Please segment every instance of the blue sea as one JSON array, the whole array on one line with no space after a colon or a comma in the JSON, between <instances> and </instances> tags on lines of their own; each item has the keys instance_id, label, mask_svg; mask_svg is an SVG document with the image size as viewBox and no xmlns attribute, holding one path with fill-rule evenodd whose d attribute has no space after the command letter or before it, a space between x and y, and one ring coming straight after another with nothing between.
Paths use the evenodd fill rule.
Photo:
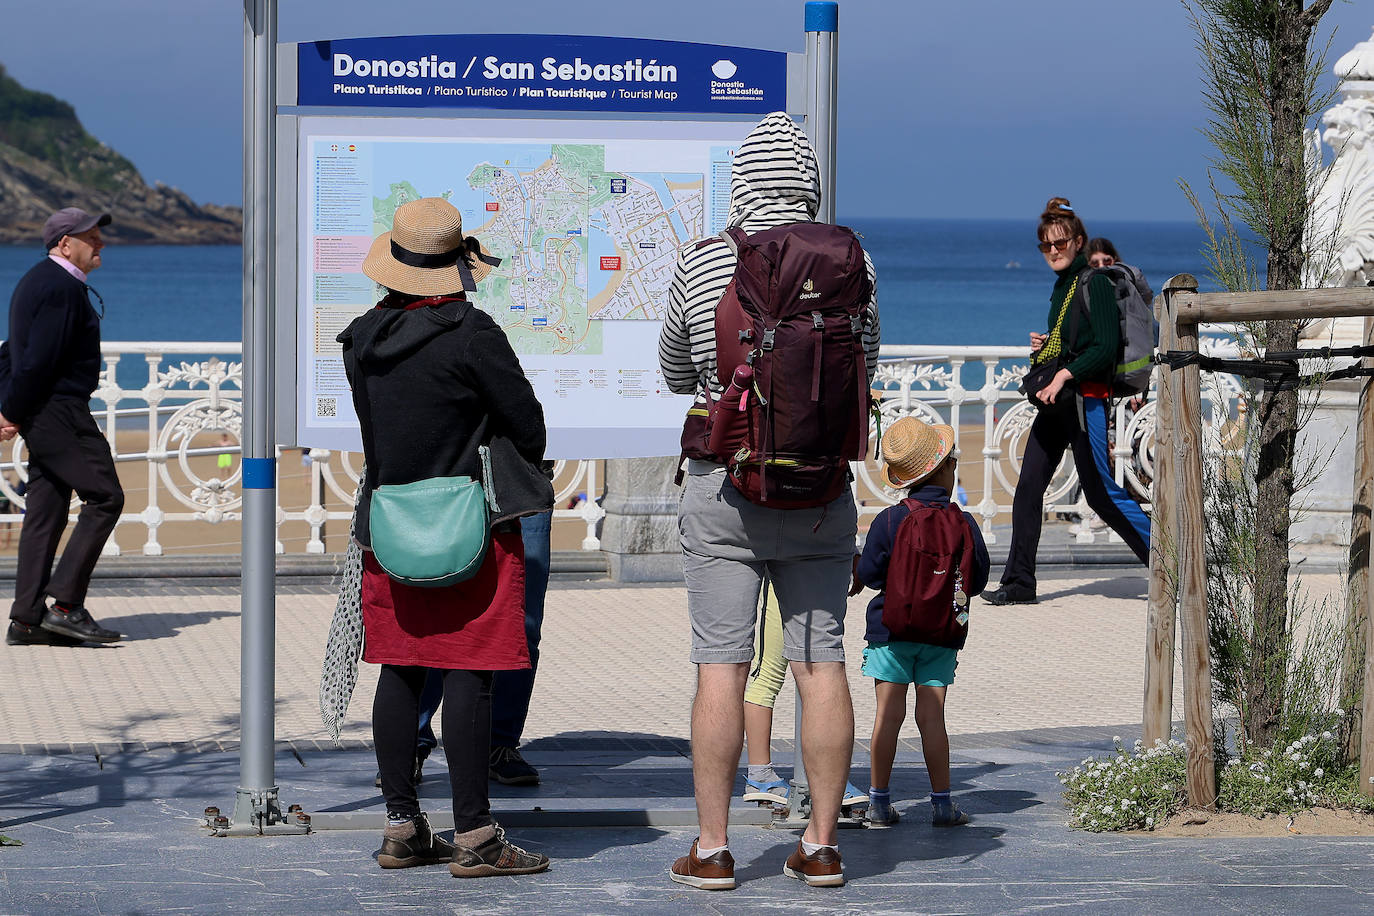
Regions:
<instances>
[{"instance_id":1,"label":"blue sea","mask_svg":"<svg viewBox=\"0 0 1374 916\"><path fill-rule=\"evenodd\" d=\"M853 217L843 221L859 232L877 267L884 343L898 344L971 345L1026 345L1028 331L1045 325L1052 276L1036 248L1035 221L955 221ZM241 249L229 246L110 246L104 252L104 265L90 277L106 303L102 337L107 341L234 341L242 339ZM1125 261L1142 269L1156 292L1171 275L1190 272L1201 281L1203 289L1213 289L1201 250L1205 241L1201 230L1193 223L1099 222L1088 225L1092 232L1112 239ZM22 274L44 254L36 247L0 247L0 295L7 297ZM126 388L143 382L121 376Z\"/></svg>"}]
</instances>

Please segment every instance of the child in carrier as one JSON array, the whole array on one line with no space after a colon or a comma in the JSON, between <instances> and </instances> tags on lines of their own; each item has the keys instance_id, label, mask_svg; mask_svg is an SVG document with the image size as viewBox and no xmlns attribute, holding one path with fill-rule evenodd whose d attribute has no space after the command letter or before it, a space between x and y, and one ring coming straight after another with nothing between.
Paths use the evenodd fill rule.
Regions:
<instances>
[{"instance_id":1,"label":"child in carrier","mask_svg":"<svg viewBox=\"0 0 1374 916\"><path fill-rule=\"evenodd\" d=\"M880 513L871 525L862 554L857 560L851 595L866 585L880 591L868 605L863 674L874 678L877 706L871 744L870 800L866 818L870 827L891 827L900 819L891 802L889 785L899 733L906 713L907 686L916 684L916 719L931 787L932 823L940 827L964 825L969 819L950 798L949 744L944 719L944 703L967 633L969 598L980 593L987 583L990 557L974 519L950 501L955 485L954 428L928 424L914 417L903 417L883 434L881 479L889 488L907 491L905 499Z\"/></svg>"}]
</instances>

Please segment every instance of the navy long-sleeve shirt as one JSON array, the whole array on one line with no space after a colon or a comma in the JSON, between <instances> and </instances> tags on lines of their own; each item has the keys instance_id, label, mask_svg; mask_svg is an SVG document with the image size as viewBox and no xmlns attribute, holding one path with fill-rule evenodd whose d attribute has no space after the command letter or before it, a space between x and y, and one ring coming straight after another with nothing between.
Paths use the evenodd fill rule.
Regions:
<instances>
[{"instance_id":1,"label":"navy long-sleeve shirt","mask_svg":"<svg viewBox=\"0 0 1374 916\"><path fill-rule=\"evenodd\" d=\"M879 590L867 607L865 639L870 642L886 642L891 640L890 633L882 621L887 574L895 535L901 523L910 512L905 502L900 502L880 512L871 524L857 568L857 576L866 586ZM973 517L964 511L963 516L969 528L974 551L973 566L973 581L964 583L964 590L970 597L980 594L986 586L989 574L990 560L984 539ZM907 497L932 505L947 505L950 501L950 493L942 487L927 484L909 492Z\"/></svg>"},{"instance_id":2,"label":"navy long-sleeve shirt","mask_svg":"<svg viewBox=\"0 0 1374 916\"><path fill-rule=\"evenodd\" d=\"M8 338L0 347L0 414L23 427L52 397L67 397L88 400L98 384L100 368L100 319L90 303L86 286L49 257L42 260L23 276L14 290L10 305Z\"/></svg>"}]
</instances>

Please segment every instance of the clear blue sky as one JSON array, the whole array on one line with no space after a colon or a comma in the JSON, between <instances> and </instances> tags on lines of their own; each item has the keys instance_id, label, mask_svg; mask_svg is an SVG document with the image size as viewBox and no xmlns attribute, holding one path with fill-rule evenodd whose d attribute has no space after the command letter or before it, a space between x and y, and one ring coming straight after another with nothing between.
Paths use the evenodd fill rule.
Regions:
<instances>
[{"instance_id":1,"label":"clear blue sky","mask_svg":"<svg viewBox=\"0 0 1374 916\"><path fill-rule=\"evenodd\" d=\"M1068 196L1090 219L1192 219L1176 183L1180 176L1204 185L1208 147L1197 132L1204 118L1192 35L1179 0L991 0L933 3L910 0L840 0L840 113L838 201L841 216L1029 217L1053 194ZM240 202L242 5L234 0L87 0L74 4L8 2L0 16L0 61L22 84L69 100L91 133L131 158L147 179L178 186L202 202ZM400 34L533 32L661 38L799 51L802 45L803 0L697 0L690 4L629 0L279 0L281 41ZM1324 23L1336 33L1327 65L1372 33L1374 3L1336 0Z\"/></svg>"}]
</instances>

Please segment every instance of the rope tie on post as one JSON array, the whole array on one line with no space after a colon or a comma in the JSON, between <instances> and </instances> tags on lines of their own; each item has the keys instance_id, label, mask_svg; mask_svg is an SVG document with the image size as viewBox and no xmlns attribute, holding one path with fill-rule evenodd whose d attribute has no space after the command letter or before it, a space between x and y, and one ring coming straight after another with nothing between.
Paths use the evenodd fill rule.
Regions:
<instances>
[{"instance_id":1,"label":"rope tie on post","mask_svg":"<svg viewBox=\"0 0 1374 916\"><path fill-rule=\"evenodd\" d=\"M1374 346L1353 346L1342 348L1323 347L1303 350L1274 351L1267 353L1264 359L1227 359L1202 355L1193 351L1161 351L1153 358L1156 364L1171 370L1197 365L1202 371L1227 373L1241 377L1263 379L1266 392L1292 390L1315 381L1331 381L1343 379L1374 376L1374 367L1354 366L1330 372L1303 376L1298 365L1299 359L1330 359L1340 357L1364 358L1374 356Z\"/></svg>"}]
</instances>

